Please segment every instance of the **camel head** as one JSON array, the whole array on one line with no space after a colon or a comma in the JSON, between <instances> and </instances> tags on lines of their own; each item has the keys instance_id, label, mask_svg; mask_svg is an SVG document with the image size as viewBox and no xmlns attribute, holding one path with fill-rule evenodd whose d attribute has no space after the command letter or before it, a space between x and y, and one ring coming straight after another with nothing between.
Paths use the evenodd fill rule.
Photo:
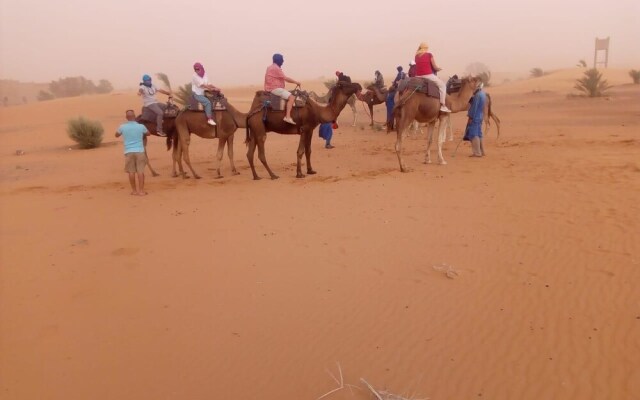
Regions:
<instances>
[{"instance_id":1,"label":"camel head","mask_svg":"<svg viewBox=\"0 0 640 400\"><path fill-rule=\"evenodd\" d=\"M354 94L362 91L362 86L358 83L352 83L348 82L338 81L334 87L334 91L344 94L347 98Z\"/></svg>"}]
</instances>

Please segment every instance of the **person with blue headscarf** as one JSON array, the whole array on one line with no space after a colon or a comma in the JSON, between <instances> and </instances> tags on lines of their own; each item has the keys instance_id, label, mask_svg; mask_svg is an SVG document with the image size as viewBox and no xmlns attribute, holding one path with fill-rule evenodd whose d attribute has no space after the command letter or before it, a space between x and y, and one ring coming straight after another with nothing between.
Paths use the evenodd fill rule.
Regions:
<instances>
[{"instance_id":1,"label":"person with blue headscarf","mask_svg":"<svg viewBox=\"0 0 640 400\"><path fill-rule=\"evenodd\" d=\"M471 142L472 153L471 157L481 157L485 155L484 152L482 140L482 125L484 114L484 108L486 101L486 95L483 90L483 83L480 81L473 96L470 100L470 106L467 114L468 116L468 122L465 130L465 134L463 140Z\"/></svg>"},{"instance_id":2,"label":"person with blue headscarf","mask_svg":"<svg viewBox=\"0 0 640 400\"><path fill-rule=\"evenodd\" d=\"M156 114L156 118L157 134L160 136L166 136L162 128L163 119L164 115L164 111L156 97L156 93L162 93L171 97L171 92L162 89L158 89L153 85L151 76L146 74L142 76L142 81L139 85L138 95L142 97L143 103L143 108L146 108Z\"/></svg>"},{"instance_id":3,"label":"person with blue headscarf","mask_svg":"<svg viewBox=\"0 0 640 400\"><path fill-rule=\"evenodd\" d=\"M283 120L289 124L296 125L291 116L292 109L295 101L295 97L291 93L285 89L285 82L293 83L298 86L302 86L300 82L286 76L281 68L284 62L283 55L277 53L272 56L273 63L266 69L264 84L264 90L278 96L286 101L287 101L286 106L285 116Z\"/></svg>"}]
</instances>

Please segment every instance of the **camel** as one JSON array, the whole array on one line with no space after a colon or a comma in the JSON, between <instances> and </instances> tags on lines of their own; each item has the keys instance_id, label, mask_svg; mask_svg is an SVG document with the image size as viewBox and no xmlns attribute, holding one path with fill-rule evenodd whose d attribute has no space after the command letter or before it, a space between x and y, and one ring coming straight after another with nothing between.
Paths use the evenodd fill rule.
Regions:
<instances>
[{"instance_id":1,"label":"camel","mask_svg":"<svg viewBox=\"0 0 640 400\"><path fill-rule=\"evenodd\" d=\"M201 178L192 167L189 155L190 135L193 133L200 137L207 139L219 138L217 153L216 155L217 163L216 169L217 173L216 178L222 178L221 167L225 144L227 148L232 174L237 176L239 173L234 165L233 148L234 133L239 128L245 128L247 114L241 112L227 102L225 111L214 110L214 116L217 126L211 126L207 124L203 111L188 110L180 113L176 119L175 123L177 135L176 140L172 141L173 137L168 136L168 148L173 147L173 167L172 176L175 177L179 176L176 171L176 164L178 164L180 175L184 178L188 178L183 169L182 162L183 158L196 180Z\"/></svg>"},{"instance_id":2,"label":"camel","mask_svg":"<svg viewBox=\"0 0 640 400\"><path fill-rule=\"evenodd\" d=\"M397 135L397 139L395 147L396 152L402 173L409 171L402 157L402 144L405 130L415 121L429 124L429 141L427 153L427 162L430 162L429 149L432 139L432 131L435 127L435 123L439 121L438 149L439 163L446 164L442 152L442 146L445 136L447 113L441 113L439 99L411 89L406 89L403 93L393 109L393 120L386 126L389 133L394 127L394 122ZM477 86L478 78L465 78L460 92L453 96L447 96L447 107L454 107L458 110L462 110L462 102L467 95L469 90Z\"/></svg>"},{"instance_id":3,"label":"camel","mask_svg":"<svg viewBox=\"0 0 640 400\"><path fill-rule=\"evenodd\" d=\"M317 95L314 91L309 91L309 96L317 102L319 103L326 104L330 101L333 88L333 86L325 95L321 96ZM351 126L355 128L357 120L356 99L355 95L352 95L348 100L347 104L351 107L353 114L353 122Z\"/></svg>"},{"instance_id":4,"label":"camel","mask_svg":"<svg viewBox=\"0 0 640 400\"><path fill-rule=\"evenodd\" d=\"M256 93L247 121L246 141L248 149L247 156L252 172L254 180L259 180L254 164L254 156L256 145L258 149L258 157L273 180L279 178L268 166L265 153L266 132L273 132L290 135L301 135L297 152L297 164L296 177L301 178L305 177L301 170L301 164L302 154L306 156L307 174L316 174L311 165L311 143L314 129L321 123L331 122L336 120L352 95L363 90L360 84L340 81L336 85L333 95L328 105L321 106L310 98L303 107L293 109L292 116L297 125L292 125L283 121L284 111L271 111L265 109L264 101L269 95L265 92L260 91Z\"/></svg>"},{"instance_id":5,"label":"camel","mask_svg":"<svg viewBox=\"0 0 640 400\"><path fill-rule=\"evenodd\" d=\"M373 108L375 105L384 104L385 100L384 95L374 88L371 84L367 89L368 89L366 93L358 98L360 100L366 103L368 107L371 120L370 126L374 126L374 119ZM383 97L382 99L379 97Z\"/></svg>"},{"instance_id":6,"label":"camel","mask_svg":"<svg viewBox=\"0 0 640 400\"><path fill-rule=\"evenodd\" d=\"M170 141L171 136L175 134L176 130L175 123L176 117L166 117L166 115L163 119L163 129L167 136L166 138L167 144L167 150L171 149ZM157 133L156 124L157 123L141 119L141 115L136 118L137 121L145 126L150 134L154 136L161 137ZM147 165L152 174L153 178L160 175L155 171L151 165L147 155ZM147 154L147 137L146 135L143 140L144 145L145 149L145 154Z\"/></svg>"}]
</instances>

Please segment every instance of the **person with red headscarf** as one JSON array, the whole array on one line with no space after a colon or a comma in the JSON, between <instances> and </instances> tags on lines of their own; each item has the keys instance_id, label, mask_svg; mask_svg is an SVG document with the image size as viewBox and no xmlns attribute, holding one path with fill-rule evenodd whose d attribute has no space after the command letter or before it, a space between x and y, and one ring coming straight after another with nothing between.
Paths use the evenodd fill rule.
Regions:
<instances>
[{"instance_id":1,"label":"person with red headscarf","mask_svg":"<svg viewBox=\"0 0 640 400\"><path fill-rule=\"evenodd\" d=\"M202 64L198 62L194 64L194 74L192 78L192 88L193 96L199 103L203 105L207 119L208 124L213 126L217 125L213 119L212 110L212 105L209 99L205 95L205 90L208 90L216 92L220 92L221 90L208 82L208 78Z\"/></svg>"}]
</instances>

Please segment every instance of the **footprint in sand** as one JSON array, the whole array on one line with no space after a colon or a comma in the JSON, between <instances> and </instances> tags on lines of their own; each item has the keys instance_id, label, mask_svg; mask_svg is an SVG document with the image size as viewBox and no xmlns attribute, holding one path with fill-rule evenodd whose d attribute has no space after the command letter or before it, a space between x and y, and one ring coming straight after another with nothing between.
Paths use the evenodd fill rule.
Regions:
<instances>
[{"instance_id":1,"label":"footprint in sand","mask_svg":"<svg viewBox=\"0 0 640 400\"><path fill-rule=\"evenodd\" d=\"M115 250L110 253L115 256L128 256L133 255L139 252L140 248L119 248Z\"/></svg>"}]
</instances>

